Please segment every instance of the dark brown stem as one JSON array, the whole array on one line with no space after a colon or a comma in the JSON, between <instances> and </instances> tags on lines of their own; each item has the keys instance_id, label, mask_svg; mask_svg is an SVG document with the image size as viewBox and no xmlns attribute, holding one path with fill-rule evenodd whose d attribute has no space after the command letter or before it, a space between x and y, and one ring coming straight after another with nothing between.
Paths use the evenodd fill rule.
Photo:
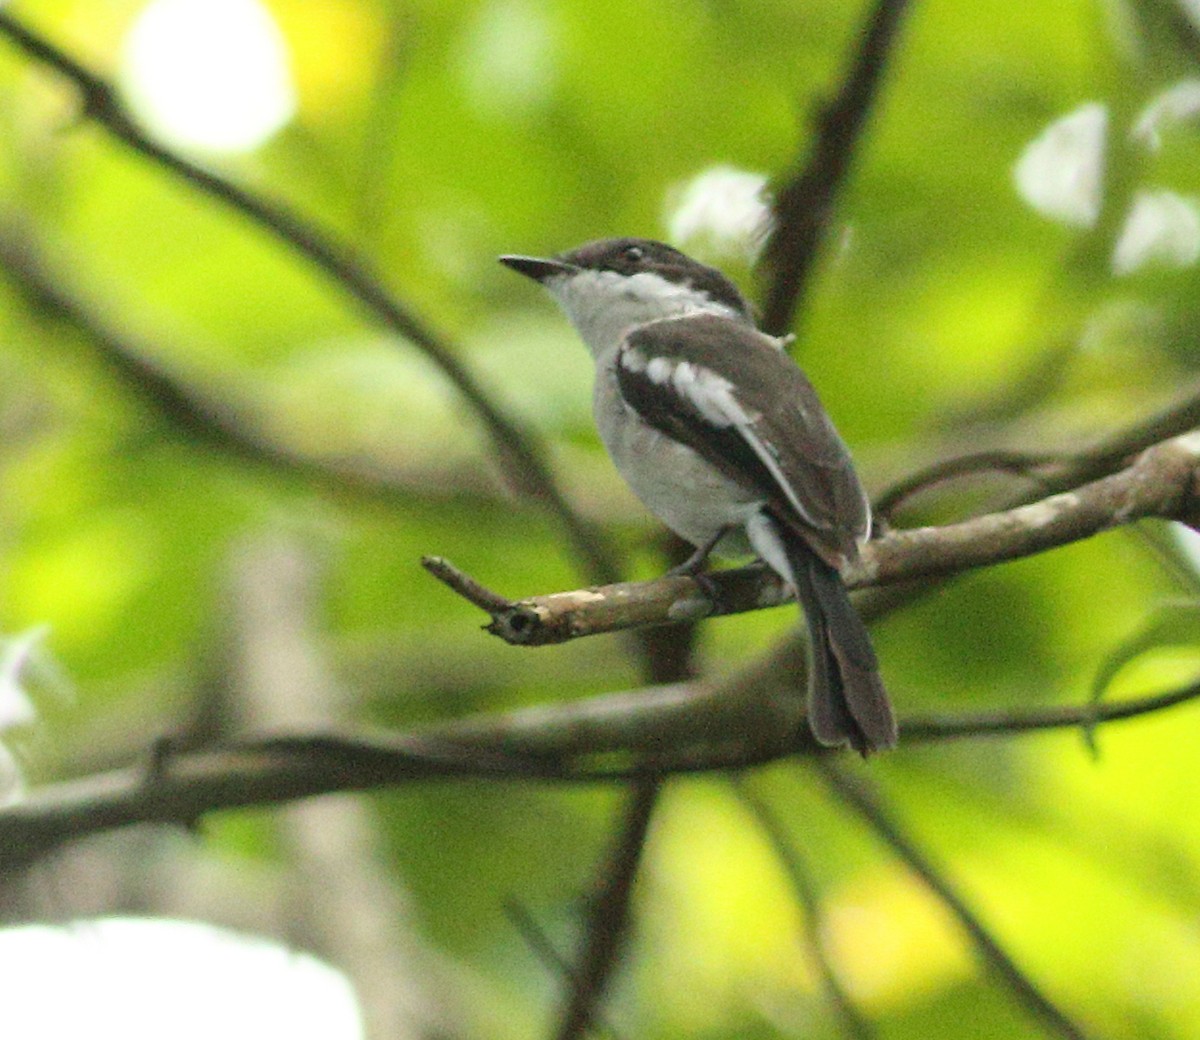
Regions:
<instances>
[{"instance_id":1,"label":"dark brown stem","mask_svg":"<svg viewBox=\"0 0 1200 1040\"><path fill-rule=\"evenodd\" d=\"M1041 494L1064 490L1109 474L1125 465L1128 459L1156 444L1200 427L1200 388L1194 387L1173 404L1101 440L1083 451L1051 453L987 450L936 462L895 483L876 497L873 508L877 515L887 517L912 496L948 480L991 470L1017 474L1032 480Z\"/></svg>"},{"instance_id":2,"label":"dark brown stem","mask_svg":"<svg viewBox=\"0 0 1200 1040\"><path fill-rule=\"evenodd\" d=\"M1062 460L1062 456L998 450L990 450L957 457L935 463L893 484L873 500L872 511L877 519L890 520L899 507L915 496L943 483L963 477L990 472L1001 472L1018 475L1040 483L1039 470Z\"/></svg>"},{"instance_id":3,"label":"dark brown stem","mask_svg":"<svg viewBox=\"0 0 1200 1040\"><path fill-rule=\"evenodd\" d=\"M839 90L820 115L808 162L776 192L775 225L763 257L770 276L763 308L762 328L774 335L782 335L790 330L830 225L837 195L847 180L853 158L879 90L907 5L907 0L876 0L865 26L858 35L858 42Z\"/></svg>"},{"instance_id":4,"label":"dark brown stem","mask_svg":"<svg viewBox=\"0 0 1200 1040\"><path fill-rule=\"evenodd\" d=\"M540 961L556 974L569 981L576 977L575 969L555 948L526 908L512 898L505 901L505 914L524 940ZM602 1017L598 1001L595 1013L592 1017L594 1024L602 1026L607 1034L615 1040L620 1040L620 1036L610 1021Z\"/></svg>"}]
</instances>

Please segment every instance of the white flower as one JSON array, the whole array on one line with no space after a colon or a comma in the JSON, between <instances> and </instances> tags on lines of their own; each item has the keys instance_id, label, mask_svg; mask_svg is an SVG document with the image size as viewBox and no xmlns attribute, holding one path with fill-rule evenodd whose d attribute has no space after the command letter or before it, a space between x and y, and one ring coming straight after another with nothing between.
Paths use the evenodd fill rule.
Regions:
<instances>
[{"instance_id":1,"label":"white flower","mask_svg":"<svg viewBox=\"0 0 1200 1040\"><path fill-rule=\"evenodd\" d=\"M1173 123L1180 123L1200 115L1200 79L1184 79L1159 93L1142 111L1137 119L1131 132L1132 138L1154 151L1161 147L1161 132Z\"/></svg>"},{"instance_id":2,"label":"white flower","mask_svg":"<svg viewBox=\"0 0 1200 1040\"><path fill-rule=\"evenodd\" d=\"M20 635L0 642L0 732L33 722L37 713L24 685L24 674L31 657L48 630L45 626L39 626Z\"/></svg>"},{"instance_id":3,"label":"white flower","mask_svg":"<svg viewBox=\"0 0 1200 1040\"><path fill-rule=\"evenodd\" d=\"M1152 262L1175 267L1191 267L1200 257L1200 211L1194 201L1167 190L1138 191L1117 243L1111 261L1114 275L1126 275Z\"/></svg>"},{"instance_id":4,"label":"white flower","mask_svg":"<svg viewBox=\"0 0 1200 1040\"><path fill-rule=\"evenodd\" d=\"M718 257L738 257L751 263L760 251L770 230L772 219L766 188L767 180L763 175L721 165L708 168L669 192L665 221L671 242L691 253L714 254Z\"/></svg>"},{"instance_id":5,"label":"white flower","mask_svg":"<svg viewBox=\"0 0 1200 1040\"><path fill-rule=\"evenodd\" d=\"M257 148L291 120L297 105L289 64L288 47L271 13L257 0L153 0L141 10L127 37L121 79L135 112L155 134L177 147L227 154L241 154Z\"/></svg>"},{"instance_id":6,"label":"white flower","mask_svg":"<svg viewBox=\"0 0 1200 1040\"><path fill-rule=\"evenodd\" d=\"M1103 168L1108 121L1107 107L1099 103L1088 103L1055 121L1025 147L1014 168L1014 180L1018 193L1036 212L1071 225L1087 228L1093 227L1100 213Z\"/></svg>"}]
</instances>

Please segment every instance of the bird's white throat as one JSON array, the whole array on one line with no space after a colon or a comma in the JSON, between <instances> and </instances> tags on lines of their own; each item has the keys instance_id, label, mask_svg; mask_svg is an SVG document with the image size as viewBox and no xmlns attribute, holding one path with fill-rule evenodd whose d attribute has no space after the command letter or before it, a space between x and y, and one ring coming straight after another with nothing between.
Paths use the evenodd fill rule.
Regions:
<instances>
[{"instance_id":1,"label":"bird's white throat","mask_svg":"<svg viewBox=\"0 0 1200 1040\"><path fill-rule=\"evenodd\" d=\"M694 314L707 313L745 322L745 316L689 285L672 281L652 272L638 272L632 275L603 270L581 269L576 272L547 279L543 284L560 305L593 355L598 357L616 348L630 329L650 322Z\"/></svg>"}]
</instances>

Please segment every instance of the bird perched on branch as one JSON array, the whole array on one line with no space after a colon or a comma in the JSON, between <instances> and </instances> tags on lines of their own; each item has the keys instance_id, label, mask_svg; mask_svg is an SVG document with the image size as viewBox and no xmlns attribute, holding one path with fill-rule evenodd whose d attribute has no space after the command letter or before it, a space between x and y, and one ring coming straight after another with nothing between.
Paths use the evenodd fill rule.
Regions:
<instances>
[{"instance_id":1,"label":"bird perched on branch","mask_svg":"<svg viewBox=\"0 0 1200 1040\"><path fill-rule=\"evenodd\" d=\"M808 717L814 737L825 746L848 745L864 754L893 747L898 740L895 720L866 628L853 607L839 573L870 533L870 507L848 452L807 378L783 351L783 342L757 330L748 304L727 276L664 244L646 239L622 238L593 242L550 259L510 255L499 258L510 268L540 283L558 302L592 354L597 368L593 402L598 431L618 470L642 502L669 527L697 548L677 572L696 573L713 549L736 554L753 550L793 588L806 618L811 647Z\"/></svg>"}]
</instances>

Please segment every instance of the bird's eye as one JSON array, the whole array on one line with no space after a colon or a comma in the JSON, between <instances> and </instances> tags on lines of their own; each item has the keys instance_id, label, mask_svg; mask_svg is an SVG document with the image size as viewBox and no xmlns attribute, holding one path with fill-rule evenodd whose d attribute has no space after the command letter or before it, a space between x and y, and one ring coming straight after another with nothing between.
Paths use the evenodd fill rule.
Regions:
<instances>
[{"instance_id":1,"label":"bird's eye","mask_svg":"<svg viewBox=\"0 0 1200 1040\"><path fill-rule=\"evenodd\" d=\"M635 245L631 245L624 248L621 255L624 260L634 263L642 261L645 257L645 251L642 247Z\"/></svg>"}]
</instances>

